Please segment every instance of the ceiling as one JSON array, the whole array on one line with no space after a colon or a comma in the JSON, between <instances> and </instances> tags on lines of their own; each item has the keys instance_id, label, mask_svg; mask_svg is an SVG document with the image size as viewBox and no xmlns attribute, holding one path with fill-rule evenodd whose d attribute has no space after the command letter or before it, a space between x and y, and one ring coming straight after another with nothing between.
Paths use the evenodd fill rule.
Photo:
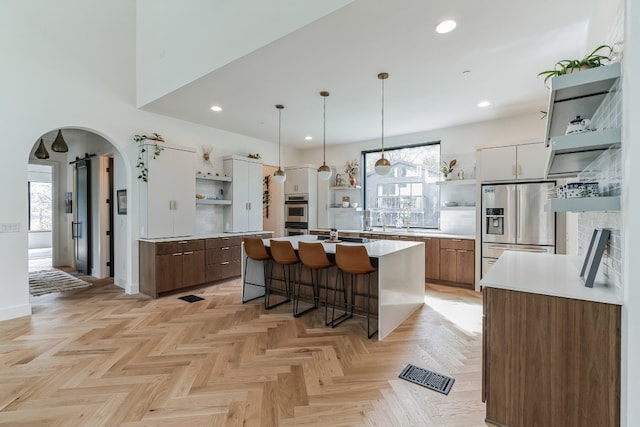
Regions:
<instances>
[{"instance_id":1,"label":"ceiling","mask_svg":"<svg viewBox=\"0 0 640 427\"><path fill-rule=\"evenodd\" d=\"M546 110L548 91L536 73L552 68L559 59L583 57L591 47L586 45L589 20L595 0L532 1L516 0L452 0L358 0L318 20L210 73L147 105L143 109L271 142L278 142L278 114L274 104L285 104L282 114L282 145L300 148L322 145L322 89L332 94L326 99L326 145L378 139L381 133L381 81L376 77L379 72L389 72L389 79L385 81L385 137L418 132ZM444 19L454 19L458 25L454 31L445 35L434 32L436 25ZM492 103L488 108L478 108L477 104L485 99ZM216 114L209 109L213 105L220 105L224 110ZM304 141L307 135L312 135L313 141Z\"/></svg>"}]
</instances>

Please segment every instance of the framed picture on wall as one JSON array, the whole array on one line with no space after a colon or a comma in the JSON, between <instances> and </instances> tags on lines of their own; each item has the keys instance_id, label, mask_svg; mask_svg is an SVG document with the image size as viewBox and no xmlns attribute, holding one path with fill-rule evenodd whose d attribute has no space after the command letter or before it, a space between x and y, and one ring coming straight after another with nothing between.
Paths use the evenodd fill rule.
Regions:
<instances>
[{"instance_id":1,"label":"framed picture on wall","mask_svg":"<svg viewBox=\"0 0 640 427\"><path fill-rule=\"evenodd\" d=\"M123 190L117 190L117 213L121 215L126 215L127 213L127 198L126 189L121 189Z\"/></svg>"}]
</instances>

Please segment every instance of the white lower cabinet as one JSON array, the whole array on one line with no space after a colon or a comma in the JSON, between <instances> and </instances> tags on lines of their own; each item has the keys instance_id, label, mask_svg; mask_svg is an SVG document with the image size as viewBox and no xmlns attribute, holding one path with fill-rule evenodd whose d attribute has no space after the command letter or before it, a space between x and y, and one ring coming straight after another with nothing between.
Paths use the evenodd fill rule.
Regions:
<instances>
[{"instance_id":1,"label":"white lower cabinet","mask_svg":"<svg viewBox=\"0 0 640 427\"><path fill-rule=\"evenodd\" d=\"M263 227L263 202L262 187L263 163L257 160L235 155L224 157L224 174L232 177L230 196L232 204L224 209L224 232L232 232L261 231Z\"/></svg>"},{"instance_id":2,"label":"white lower cabinet","mask_svg":"<svg viewBox=\"0 0 640 427\"><path fill-rule=\"evenodd\" d=\"M145 144L144 160L148 169L147 182L139 182L139 197L140 213L139 224L140 236L146 238L156 238L186 236L194 234L196 218L195 197L195 182L193 178L193 173L195 166L195 150L189 147L171 146L164 143L158 143L164 149L154 158L155 145L151 144Z\"/></svg>"}]
</instances>

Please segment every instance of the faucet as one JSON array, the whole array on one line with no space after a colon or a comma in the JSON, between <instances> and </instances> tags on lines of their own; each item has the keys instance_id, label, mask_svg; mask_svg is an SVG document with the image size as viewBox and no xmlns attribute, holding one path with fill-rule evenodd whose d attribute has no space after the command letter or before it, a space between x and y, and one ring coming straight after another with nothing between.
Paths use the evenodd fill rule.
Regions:
<instances>
[{"instance_id":1,"label":"faucet","mask_svg":"<svg viewBox=\"0 0 640 427\"><path fill-rule=\"evenodd\" d=\"M410 230L410 211L409 207L406 207L403 211L404 222L405 222L407 232L411 231Z\"/></svg>"},{"instance_id":2,"label":"faucet","mask_svg":"<svg viewBox=\"0 0 640 427\"><path fill-rule=\"evenodd\" d=\"M377 219L379 223L382 222L383 233L384 232L386 232L386 216L383 212L379 212L377 218Z\"/></svg>"}]
</instances>

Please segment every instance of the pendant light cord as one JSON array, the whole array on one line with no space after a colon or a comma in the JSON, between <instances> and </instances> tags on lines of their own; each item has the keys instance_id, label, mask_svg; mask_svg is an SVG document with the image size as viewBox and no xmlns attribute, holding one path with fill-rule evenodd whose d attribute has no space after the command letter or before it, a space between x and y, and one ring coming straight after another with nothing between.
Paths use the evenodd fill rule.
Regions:
<instances>
[{"instance_id":1,"label":"pendant light cord","mask_svg":"<svg viewBox=\"0 0 640 427\"><path fill-rule=\"evenodd\" d=\"M281 113L282 109L278 107L279 119L278 138L278 149L279 147L278 154L279 156L278 167L279 171L281 168L281 147L280 149L281 143Z\"/></svg>"},{"instance_id":2,"label":"pendant light cord","mask_svg":"<svg viewBox=\"0 0 640 427\"><path fill-rule=\"evenodd\" d=\"M327 164L326 163L326 96L323 96L323 165Z\"/></svg>"},{"instance_id":3,"label":"pendant light cord","mask_svg":"<svg viewBox=\"0 0 640 427\"><path fill-rule=\"evenodd\" d=\"M381 126L381 157L384 158L384 107L385 103L384 92L384 83L385 79L383 77L382 80L382 98L381 115L382 119Z\"/></svg>"}]
</instances>

